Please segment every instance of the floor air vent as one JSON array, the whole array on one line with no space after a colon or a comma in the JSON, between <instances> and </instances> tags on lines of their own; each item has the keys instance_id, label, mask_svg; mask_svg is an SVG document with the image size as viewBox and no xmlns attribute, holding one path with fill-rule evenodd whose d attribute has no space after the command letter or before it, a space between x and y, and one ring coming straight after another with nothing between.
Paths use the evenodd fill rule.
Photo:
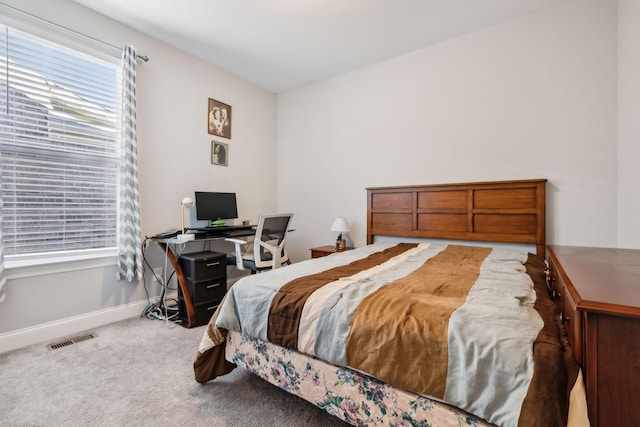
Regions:
<instances>
[{"instance_id":1,"label":"floor air vent","mask_svg":"<svg viewBox=\"0 0 640 427\"><path fill-rule=\"evenodd\" d=\"M81 335L74 337L68 338L61 341L49 344L47 347L50 350L54 350L68 346L73 344L91 339L96 338L96 335L93 333L89 333Z\"/></svg>"}]
</instances>

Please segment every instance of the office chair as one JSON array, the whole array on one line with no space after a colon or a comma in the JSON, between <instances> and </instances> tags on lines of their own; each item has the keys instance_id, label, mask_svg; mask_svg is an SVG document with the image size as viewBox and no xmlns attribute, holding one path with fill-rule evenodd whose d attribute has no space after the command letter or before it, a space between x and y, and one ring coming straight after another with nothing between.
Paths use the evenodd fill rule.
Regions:
<instances>
[{"instance_id":1,"label":"office chair","mask_svg":"<svg viewBox=\"0 0 640 427\"><path fill-rule=\"evenodd\" d=\"M236 265L239 270L249 269L253 275L258 271L269 269L275 269L280 267L284 264L291 264L285 248L286 237L288 231L294 231L287 229L293 215L291 212L285 214L261 214L259 218L253 243L253 251L242 253L241 247L249 243L247 241L235 238L228 238L224 240L234 243L235 247L235 252L227 257L227 265Z\"/></svg>"}]
</instances>

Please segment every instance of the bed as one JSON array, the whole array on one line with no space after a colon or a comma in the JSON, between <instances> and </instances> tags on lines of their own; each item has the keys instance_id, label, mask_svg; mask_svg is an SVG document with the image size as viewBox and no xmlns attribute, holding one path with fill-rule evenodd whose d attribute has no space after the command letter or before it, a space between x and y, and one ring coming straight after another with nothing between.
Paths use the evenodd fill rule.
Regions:
<instances>
[{"instance_id":1,"label":"bed","mask_svg":"<svg viewBox=\"0 0 640 427\"><path fill-rule=\"evenodd\" d=\"M301 397L353 425L474 426L588 426L581 369L575 361L546 282L545 249L545 179L367 188L367 246L310 260L239 280L231 289L205 329L194 364L196 380L203 384L240 366L291 393ZM536 249L535 255L504 244L524 244ZM479 242L493 242L495 248Z\"/></svg>"}]
</instances>

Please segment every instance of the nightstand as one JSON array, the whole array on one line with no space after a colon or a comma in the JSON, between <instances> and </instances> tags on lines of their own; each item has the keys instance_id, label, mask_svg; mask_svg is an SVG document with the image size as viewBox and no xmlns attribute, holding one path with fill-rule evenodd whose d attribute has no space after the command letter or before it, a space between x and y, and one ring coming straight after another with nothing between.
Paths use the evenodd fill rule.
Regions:
<instances>
[{"instance_id":1,"label":"nightstand","mask_svg":"<svg viewBox=\"0 0 640 427\"><path fill-rule=\"evenodd\" d=\"M342 251L338 251L335 246L336 245L325 245L327 246L323 246L310 249L311 253L311 258L317 258L322 257L338 252L343 252L347 250L351 250L355 248L351 247L347 247Z\"/></svg>"}]
</instances>

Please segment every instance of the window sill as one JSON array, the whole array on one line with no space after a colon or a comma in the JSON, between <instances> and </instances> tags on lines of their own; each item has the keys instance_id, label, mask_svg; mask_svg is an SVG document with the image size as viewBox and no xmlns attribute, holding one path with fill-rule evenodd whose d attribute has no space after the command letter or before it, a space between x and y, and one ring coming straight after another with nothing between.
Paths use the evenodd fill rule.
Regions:
<instances>
[{"instance_id":1,"label":"window sill","mask_svg":"<svg viewBox=\"0 0 640 427\"><path fill-rule=\"evenodd\" d=\"M54 256L47 256L22 258L18 257L5 257L5 270L6 278L10 280L24 278L89 269L113 266L117 265L117 249L106 249L108 250L90 251L79 253L57 254Z\"/></svg>"}]
</instances>

